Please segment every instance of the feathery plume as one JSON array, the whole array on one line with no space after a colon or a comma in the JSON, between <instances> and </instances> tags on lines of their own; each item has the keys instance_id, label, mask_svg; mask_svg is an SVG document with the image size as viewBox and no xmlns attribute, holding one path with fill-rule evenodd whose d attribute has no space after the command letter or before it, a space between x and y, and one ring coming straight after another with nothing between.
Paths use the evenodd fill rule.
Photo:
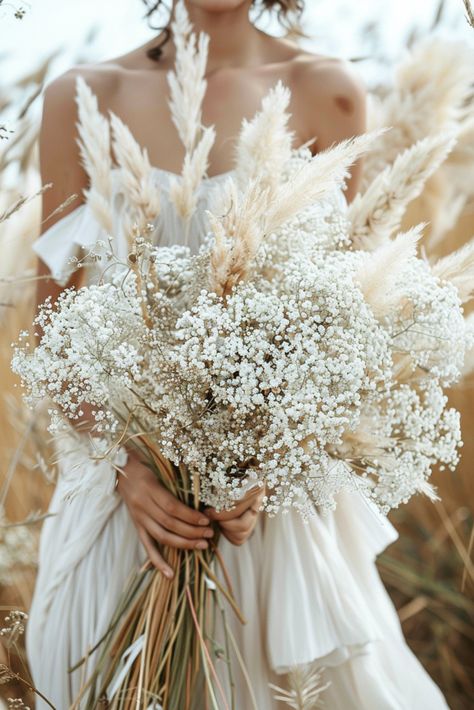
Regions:
<instances>
[{"instance_id":1,"label":"feathery plume","mask_svg":"<svg viewBox=\"0 0 474 710\"><path fill-rule=\"evenodd\" d=\"M215 141L214 126L202 127L202 104L207 85L205 78L209 39L208 35L200 33L198 39L192 29L184 3L180 0L176 5L172 29L176 51L175 71L170 71L167 76L170 92L169 106L172 118L185 149L185 155L180 179L172 182L170 193L170 198L177 212L188 225L197 204L197 191L207 170L210 151Z\"/></svg>"},{"instance_id":2,"label":"feathery plume","mask_svg":"<svg viewBox=\"0 0 474 710\"><path fill-rule=\"evenodd\" d=\"M299 212L323 197L329 191L342 184L348 173L349 166L369 148L377 133L366 134L343 141L332 148L317 154L288 182L275 187L273 191L268 187L262 187L259 178L250 180L243 191L239 191L234 180L229 179L225 187L225 201L228 205L228 212L221 220L219 231L228 235L231 239L221 239L211 259L211 288L220 295L227 295L236 283L245 278L266 234L273 232ZM211 228L218 218L210 216ZM224 256L226 248L229 253Z\"/></svg>"},{"instance_id":3,"label":"feathery plume","mask_svg":"<svg viewBox=\"0 0 474 710\"><path fill-rule=\"evenodd\" d=\"M205 94L207 83L204 78L207 60L209 36L201 32L196 42L196 35L192 30L187 11L183 2L179 0L175 7L174 18L171 27L176 50L175 71L168 71L167 78L170 90L170 99L169 104L173 121L186 151L190 151L194 149L202 124L202 102Z\"/></svg>"},{"instance_id":4,"label":"feathery plume","mask_svg":"<svg viewBox=\"0 0 474 710\"><path fill-rule=\"evenodd\" d=\"M415 256L417 244L421 236L421 232L425 225L421 224L404 233L401 233L394 239L384 244L372 252L367 253L365 260L359 268L354 277L359 284L366 301L370 306L376 317L383 317L400 299L400 295L395 288L396 281L407 260Z\"/></svg>"},{"instance_id":5,"label":"feathery plume","mask_svg":"<svg viewBox=\"0 0 474 710\"><path fill-rule=\"evenodd\" d=\"M468 377L474 373L474 312L471 312L470 315L465 318L465 324L466 330L469 335L471 339L471 347L466 351L464 363L462 371L462 377L464 378Z\"/></svg>"},{"instance_id":6,"label":"feathery plume","mask_svg":"<svg viewBox=\"0 0 474 710\"><path fill-rule=\"evenodd\" d=\"M465 43L435 37L419 42L398 66L392 86L387 87L384 97L374 98L369 102L368 123L370 129L382 126L391 126L392 130L377 141L373 150L364 162L363 188L370 184L378 173L395 160L397 155L421 138L441 133L448 127L458 123L466 100L471 90L474 51Z\"/></svg>"},{"instance_id":7,"label":"feathery plume","mask_svg":"<svg viewBox=\"0 0 474 710\"><path fill-rule=\"evenodd\" d=\"M438 260L432 268L434 275L438 277L442 280L449 281L457 288L460 299L462 303L469 301L474 295L474 239L458 250Z\"/></svg>"},{"instance_id":8,"label":"feathery plume","mask_svg":"<svg viewBox=\"0 0 474 710\"><path fill-rule=\"evenodd\" d=\"M282 702L294 710L314 710L318 707L321 707L321 694L331 685L330 681L322 685L322 675L325 669L324 667L318 668L312 664L294 666L288 674L288 681L289 689L287 690L273 684L269 684L270 688L278 694L274 696L275 700Z\"/></svg>"},{"instance_id":9,"label":"feathery plume","mask_svg":"<svg viewBox=\"0 0 474 710\"><path fill-rule=\"evenodd\" d=\"M273 196L272 203L268 208L266 219L266 232L273 232L286 221L302 210L321 198L328 192L343 185L344 181L349 175L349 168L357 159L367 152L380 133L376 131L358 136L342 141L333 147L317 154L310 161L306 162L298 173L289 181L276 188Z\"/></svg>"},{"instance_id":10,"label":"feathery plume","mask_svg":"<svg viewBox=\"0 0 474 710\"><path fill-rule=\"evenodd\" d=\"M112 130L112 143L115 156L120 167L120 177L128 204L129 210L132 214L134 219L141 229L158 216L160 209L160 199L159 190L154 181L152 168L148 156L147 150L141 148L133 136L130 130L116 114L110 111L110 122Z\"/></svg>"},{"instance_id":11,"label":"feathery plume","mask_svg":"<svg viewBox=\"0 0 474 710\"><path fill-rule=\"evenodd\" d=\"M89 177L90 187L85 189L83 193L98 221L107 232L111 233L113 228L111 205L112 185L111 171L112 165L110 146L110 132L108 120L99 112L97 98L83 78L79 75L76 79L76 100L79 120L76 124L79 135L77 141L80 150L81 162Z\"/></svg>"},{"instance_id":12,"label":"feathery plume","mask_svg":"<svg viewBox=\"0 0 474 710\"><path fill-rule=\"evenodd\" d=\"M290 115L287 111L290 100L290 90L279 81L262 100L262 108L251 121L243 120L236 148L236 178L240 187L244 187L250 180L259 178L263 187L268 187L273 191L281 178L282 170L291 156L291 151L294 134L288 130L288 122Z\"/></svg>"},{"instance_id":13,"label":"feathery plume","mask_svg":"<svg viewBox=\"0 0 474 710\"><path fill-rule=\"evenodd\" d=\"M209 153L215 140L215 129L211 126L203 129L202 136L195 149L191 152L187 152L184 159L181 175L179 179L175 178L171 182L169 194L177 212L183 220L189 221L197 205L197 191L208 166Z\"/></svg>"},{"instance_id":14,"label":"feathery plume","mask_svg":"<svg viewBox=\"0 0 474 710\"><path fill-rule=\"evenodd\" d=\"M358 194L348 208L348 217L351 223L351 235L354 248L368 250L373 249L388 239L399 227L408 204L420 194L427 179L435 172L454 146L456 140L452 132L424 138L398 156L393 164L377 175L363 194Z\"/></svg>"}]
</instances>

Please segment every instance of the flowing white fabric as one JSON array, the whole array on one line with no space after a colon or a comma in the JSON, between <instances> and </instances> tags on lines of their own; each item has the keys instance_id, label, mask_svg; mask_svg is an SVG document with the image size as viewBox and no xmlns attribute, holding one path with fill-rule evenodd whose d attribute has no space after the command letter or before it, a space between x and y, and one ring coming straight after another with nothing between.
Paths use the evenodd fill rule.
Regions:
<instances>
[{"instance_id":1,"label":"flowing white fabric","mask_svg":"<svg viewBox=\"0 0 474 710\"><path fill-rule=\"evenodd\" d=\"M219 546L233 586L234 595L247 623L242 626L230 609L226 609L229 627L248 672L251 692L235 653L231 650L231 672L236 695L236 710L276 710L285 706L275 700L269 683L285 686L285 674L294 664L311 663L323 668L322 680L330 684L321 697L327 710L440 710L448 707L443 695L406 644L396 611L376 570L375 557L399 536L394 527L361 493L345 491L338 495L336 510L324 516L318 512L305 524L296 511L271 518L262 514L251 538L239 548L222 539ZM36 686L60 710L69 708L98 655L92 651L87 665L69 674L68 669L90 651L106 630L126 582L147 557L124 503L109 487L111 470L97 470L104 482L90 493L77 495L70 501L63 500L72 475L90 474L92 461L85 436L67 436L57 440L60 475L50 506L51 516L44 521L39 552L39 569L27 632L27 654ZM81 257L105 236L86 203L55 223L32 246L59 283L66 281L71 256ZM166 195L173 174L157 168L153 169L162 192L162 210L152 237L161 244L182 243L184 231ZM189 244L194 251L206 230L205 211L212 199L212 188L225 174L208 179L201 183L198 208L188 232ZM115 252L124 255L125 245L119 229L124 202L119 181L114 179L114 219L116 230ZM229 672L223 659L216 664L222 686L229 694ZM224 632L218 615L216 622L216 641L225 644ZM345 206L344 196L339 190L331 197ZM92 269L88 271L89 281L97 276ZM47 707L39 700L37 708Z\"/></svg>"}]
</instances>

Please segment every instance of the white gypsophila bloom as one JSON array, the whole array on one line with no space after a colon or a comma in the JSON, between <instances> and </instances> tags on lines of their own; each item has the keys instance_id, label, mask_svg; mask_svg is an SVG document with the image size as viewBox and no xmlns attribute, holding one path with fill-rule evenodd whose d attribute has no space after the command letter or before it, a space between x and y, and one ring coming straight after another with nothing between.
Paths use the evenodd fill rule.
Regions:
<instances>
[{"instance_id":1,"label":"white gypsophila bloom","mask_svg":"<svg viewBox=\"0 0 474 710\"><path fill-rule=\"evenodd\" d=\"M393 348L394 352L408 355L413 370L418 369L418 377L436 378L444 386L449 386L459 379L462 369L466 350L469 346L469 336L466 329L462 308L456 288L449 282L441 283L439 279L433 275L428 264L420 259L415 258L408 261L396 286L401 295L399 307L387 317L386 326L393 339Z\"/></svg>"},{"instance_id":2,"label":"white gypsophila bloom","mask_svg":"<svg viewBox=\"0 0 474 710\"><path fill-rule=\"evenodd\" d=\"M446 408L447 398L436 381L426 381L421 384L418 391L407 385L401 385L395 388L380 408L375 408L371 420L375 428L375 437L388 442L377 455L367 462L366 475L372 479L371 495L377 502L383 512L407 502L414 493L422 491L431 473L432 466L438 462L454 471L459 459L459 447L461 443L460 420L458 412L451 408Z\"/></svg>"}]
</instances>

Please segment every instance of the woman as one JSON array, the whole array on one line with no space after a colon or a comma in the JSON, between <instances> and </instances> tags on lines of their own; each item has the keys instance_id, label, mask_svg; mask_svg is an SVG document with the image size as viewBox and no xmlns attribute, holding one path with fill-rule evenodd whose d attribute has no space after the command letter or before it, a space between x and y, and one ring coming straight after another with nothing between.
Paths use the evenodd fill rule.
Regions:
<instances>
[{"instance_id":1,"label":"woman","mask_svg":"<svg viewBox=\"0 0 474 710\"><path fill-rule=\"evenodd\" d=\"M26 639L35 685L61 710L72 704L87 673L82 668L68 675L68 668L89 652L106 629L129 574L147 558L168 578L174 574L155 544L203 550L212 534L210 521L217 521L223 533L220 548L231 577L237 601L249 623L244 627L232 622L239 649L247 667L253 689L250 693L236 663L234 673L238 710L280 708L268 683L285 684L281 677L292 665L310 663L323 669L328 686L322 696L329 710L367 709L447 708L443 697L405 643L395 611L376 571L374 557L398 536L395 530L374 508L353 494L340 494L336 512L323 519L316 513L309 525L303 525L297 514L269 519L258 513L260 495L249 495L232 512L218 514L210 508L202 515L174 499L131 451L115 492L101 498L79 496L64 505L61 487L71 469L96 465L81 448L64 454L60 462L60 477L42 533L39 571ZM365 92L345 62L300 50L289 41L273 38L255 28L248 18L252 0L187 0L186 4L194 29L210 35L206 96L203 105L203 123L215 125L217 137L211 154L209 175L202 187L195 233L201 234L210 185L232 170L233 143L243 118L251 118L260 107L261 99L280 78L292 93L290 128L294 131L296 146L316 137L315 152L365 130ZM54 184L43 196L43 211L46 216L72 193L81 194L87 183L76 141L75 81L80 74L98 97L101 112L113 111L128 125L138 142L146 148L164 194L171 176L179 172L183 154L168 108L166 74L174 66L174 42L167 31L127 55L95 65L81 65L53 81L46 90L40 140L42 182ZM40 258L38 303L50 296L55 299L65 285L58 276L73 245L92 241L97 228L86 206L75 203L53 219L34 247ZM282 23L302 10L303 0L264 0L259 5L276 10ZM345 197L349 202L358 190L361 164L355 165L349 178ZM166 238L179 241L182 235L167 222ZM156 228L157 239L164 234L165 203ZM87 669L92 667L95 656L92 652ZM223 685L228 675L221 669ZM77 272L69 283L78 283Z\"/></svg>"}]
</instances>

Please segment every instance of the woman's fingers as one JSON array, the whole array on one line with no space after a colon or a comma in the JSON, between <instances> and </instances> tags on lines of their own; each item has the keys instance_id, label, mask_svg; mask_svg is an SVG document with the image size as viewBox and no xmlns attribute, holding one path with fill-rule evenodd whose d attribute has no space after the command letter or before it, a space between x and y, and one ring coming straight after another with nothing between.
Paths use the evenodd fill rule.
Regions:
<instances>
[{"instance_id":1,"label":"woman's fingers","mask_svg":"<svg viewBox=\"0 0 474 710\"><path fill-rule=\"evenodd\" d=\"M147 498L142 506L142 512L157 522L164 528L178 535L189 539L200 540L213 537L214 533L213 529L209 526L197 525L192 525L183 522L177 518L173 517L163 510L163 509L153 498Z\"/></svg>"},{"instance_id":2,"label":"woman's fingers","mask_svg":"<svg viewBox=\"0 0 474 710\"><path fill-rule=\"evenodd\" d=\"M261 487L258 490L248 494L231 510L227 511L218 512L213 508L209 508L205 510L205 514L212 520L220 522L227 521L241 517L247 510L252 509L257 512L259 508L265 492Z\"/></svg>"},{"instance_id":3,"label":"woman's fingers","mask_svg":"<svg viewBox=\"0 0 474 710\"><path fill-rule=\"evenodd\" d=\"M183 522L177 518L173 518L162 510L158 508L158 512L156 516L157 520L165 529L182 537L197 541L204 539L211 539L214 535L214 530L208 526L194 526Z\"/></svg>"},{"instance_id":4,"label":"woman's fingers","mask_svg":"<svg viewBox=\"0 0 474 710\"><path fill-rule=\"evenodd\" d=\"M202 538L199 540L185 538L170 532L163 527L152 518L145 515L142 523L149 535L150 535L158 542L164 545L182 549L206 549L208 546L208 542Z\"/></svg>"},{"instance_id":5,"label":"woman's fingers","mask_svg":"<svg viewBox=\"0 0 474 710\"><path fill-rule=\"evenodd\" d=\"M172 568L167 564L159 552L152 538L144 528L140 526L138 529L138 534L141 541L144 546L147 553L152 564L168 578L171 579L174 575Z\"/></svg>"},{"instance_id":6,"label":"woman's fingers","mask_svg":"<svg viewBox=\"0 0 474 710\"><path fill-rule=\"evenodd\" d=\"M152 496L154 500L165 513L170 517L179 519L186 523L197 526L205 526L209 525L209 520L207 516L201 512L192 508L178 500L175 496L168 491L160 484L153 488Z\"/></svg>"}]
</instances>

